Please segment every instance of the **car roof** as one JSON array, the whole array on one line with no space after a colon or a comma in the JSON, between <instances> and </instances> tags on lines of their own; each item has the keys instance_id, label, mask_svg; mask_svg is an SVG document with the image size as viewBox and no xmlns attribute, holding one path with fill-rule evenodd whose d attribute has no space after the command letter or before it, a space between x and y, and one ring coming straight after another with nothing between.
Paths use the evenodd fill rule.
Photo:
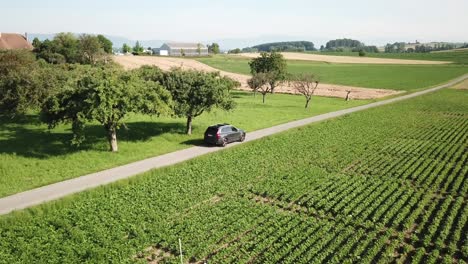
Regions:
<instances>
[{"instance_id":1,"label":"car roof","mask_svg":"<svg viewBox=\"0 0 468 264\"><path fill-rule=\"evenodd\" d=\"M226 126L230 126L230 124L225 123L223 124L218 124L210 126L210 128L218 128Z\"/></svg>"}]
</instances>

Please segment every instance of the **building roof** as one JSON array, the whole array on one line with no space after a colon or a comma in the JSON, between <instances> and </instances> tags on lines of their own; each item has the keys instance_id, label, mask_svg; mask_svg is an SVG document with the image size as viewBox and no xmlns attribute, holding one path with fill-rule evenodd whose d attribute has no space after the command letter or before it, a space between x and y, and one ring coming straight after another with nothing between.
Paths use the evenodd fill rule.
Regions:
<instances>
[{"instance_id":1,"label":"building roof","mask_svg":"<svg viewBox=\"0 0 468 264\"><path fill-rule=\"evenodd\" d=\"M199 45L201 49L206 49L206 46L200 43L183 43L171 42L167 42L169 43L164 43L163 47L165 45L172 49L198 49Z\"/></svg>"},{"instance_id":2,"label":"building roof","mask_svg":"<svg viewBox=\"0 0 468 264\"><path fill-rule=\"evenodd\" d=\"M0 33L0 49L28 49L32 50L33 48L32 44L28 42L24 35L20 35L22 34L8 33Z\"/></svg>"}]
</instances>

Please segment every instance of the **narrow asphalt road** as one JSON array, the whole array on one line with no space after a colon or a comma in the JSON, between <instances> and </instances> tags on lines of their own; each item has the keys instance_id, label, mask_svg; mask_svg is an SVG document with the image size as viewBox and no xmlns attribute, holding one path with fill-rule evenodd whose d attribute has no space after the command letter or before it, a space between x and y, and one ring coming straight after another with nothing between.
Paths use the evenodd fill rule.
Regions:
<instances>
[{"instance_id":1,"label":"narrow asphalt road","mask_svg":"<svg viewBox=\"0 0 468 264\"><path fill-rule=\"evenodd\" d=\"M91 174L45 186L5 197L0 199L0 215L7 214L15 210L19 210L43 203L61 198L68 195L107 184L139 174L154 169L172 165L206 154L222 150L224 148L196 146L190 148L150 158L136 162ZM468 78L468 73L451 81L443 85L406 95L365 105L337 111L287 123L255 131L248 134L245 142L256 140L268 136L294 128L360 111L408 99L436 91L453 85ZM227 148L235 146L243 143L234 143L227 146Z\"/></svg>"}]
</instances>

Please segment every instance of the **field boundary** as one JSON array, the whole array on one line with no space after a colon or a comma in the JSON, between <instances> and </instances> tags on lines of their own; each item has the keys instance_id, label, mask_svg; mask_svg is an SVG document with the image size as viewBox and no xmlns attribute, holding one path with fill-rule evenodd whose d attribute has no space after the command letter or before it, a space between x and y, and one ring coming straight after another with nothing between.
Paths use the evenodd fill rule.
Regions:
<instances>
[{"instance_id":1,"label":"field boundary","mask_svg":"<svg viewBox=\"0 0 468 264\"><path fill-rule=\"evenodd\" d=\"M223 150L224 148L200 146L193 147L162 155L146 159L110 169L68 180L52 184L26 191L2 198L0 198L0 215L4 215L16 210L20 210L46 202L56 200L69 195L94 188L128 178L155 169L165 167L186 161L206 154ZM468 79L468 73L444 84L428 89L397 97L360 106L319 115L259 130L249 133L245 141L248 142L296 128L360 111L416 97L449 87ZM243 143L234 143L227 146L226 148L233 147Z\"/></svg>"}]
</instances>

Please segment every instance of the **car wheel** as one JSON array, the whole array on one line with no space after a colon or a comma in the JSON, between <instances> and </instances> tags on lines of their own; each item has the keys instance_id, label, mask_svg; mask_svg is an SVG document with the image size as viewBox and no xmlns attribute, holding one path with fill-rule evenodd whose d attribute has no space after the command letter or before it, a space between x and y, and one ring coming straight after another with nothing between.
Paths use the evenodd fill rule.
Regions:
<instances>
[{"instance_id":1,"label":"car wheel","mask_svg":"<svg viewBox=\"0 0 468 264\"><path fill-rule=\"evenodd\" d=\"M227 138L224 138L221 146L224 147L226 147L227 143L228 143Z\"/></svg>"},{"instance_id":2,"label":"car wheel","mask_svg":"<svg viewBox=\"0 0 468 264\"><path fill-rule=\"evenodd\" d=\"M246 136L245 133L242 135L241 134L240 142L243 142L244 141Z\"/></svg>"}]
</instances>

